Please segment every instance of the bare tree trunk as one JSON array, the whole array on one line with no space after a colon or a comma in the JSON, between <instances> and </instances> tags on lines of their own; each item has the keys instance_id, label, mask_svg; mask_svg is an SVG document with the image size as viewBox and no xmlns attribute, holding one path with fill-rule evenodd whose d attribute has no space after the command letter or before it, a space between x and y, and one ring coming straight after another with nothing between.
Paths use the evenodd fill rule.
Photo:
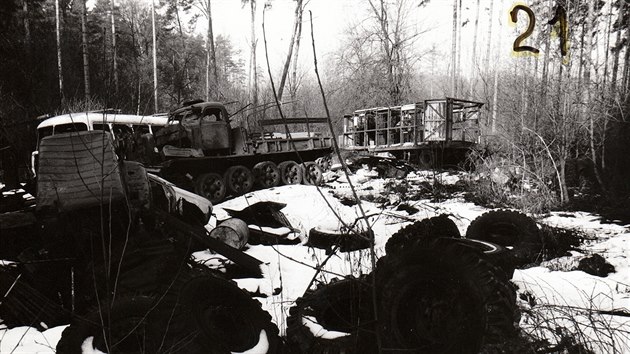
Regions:
<instances>
[{"instance_id":1,"label":"bare tree trunk","mask_svg":"<svg viewBox=\"0 0 630 354\"><path fill-rule=\"evenodd\" d=\"M456 90L457 86L456 83L458 79L456 78L457 72L457 37L458 17L457 10L458 9L457 4L457 0L453 0L453 13L452 36L452 40L451 75L451 95L456 98L457 94Z\"/></svg>"},{"instance_id":2,"label":"bare tree trunk","mask_svg":"<svg viewBox=\"0 0 630 354\"><path fill-rule=\"evenodd\" d=\"M477 0L476 10L475 14L474 33L472 50L471 71L470 85L469 98L471 99L473 98L476 80L477 67L476 49L477 45L478 25L479 20L480 0Z\"/></svg>"},{"instance_id":3,"label":"bare tree trunk","mask_svg":"<svg viewBox=\"0 0 630 354\"><path fill-rule=\"evenodd\" d=\"M612 4L611 2L609 12L607 20L606 42L605 47L606 49L605 54L605 58L603 78L603 84L604 90L607 90L606 86L608 78L609 57L610 39L612 19L613 16L612 11Z\"/></svg>"},{"instance_id":4,"label":"bare tree trunk","mask_svg":"<svg viewBox=\"0 0 630 354\"><path fill-rule=\"evenodd\" d=\"M489 19L489 25L487 37L487 43L485 60L484 65L484 69L486 73L486 75L489 71L489 67L491 52L491 48L493 24L495 18L494 17L494 0L490 0Z\"/></svg>"},{"instance_id":5,"label":"bare tree trunk","mask_svg":"<svg viewBox=\"0 0 630 354\"><path fill-rule=\"evenodd\" d=\"M208 28L206 42L207 65L206 70L206 88L207 100L209 101L212 99L218 99L218 82L217 73L216 57L212 23L211 0L207 0L207 6ZM212 84L214 85L214 89L211 89L210 77L212 72ZM213 92L216 92L217 94L213 95Z\"/></svg>"},{"instance_id":6,"label":"bare tree trunk","mask_svg":"<svg viewBox=\"0 0 630 354\"><path fill-rule=\"evenodd\" d=\"M290 41L289 48L286 60L284 65L282 74L280 82L278 89L278 97L281 103L282 101L283 92L286 80L286 79L291 61L295 40L298 30L300 20L300 16L302 4L302 0L297 0L294 18L294 24L292 36Z\"/></svg>"},{"instance_id":7,"label":"bare tree trunk","mask_svg":"<svg viewBox=\"0 0 630 354\"><path fill-rule=\"evenodd\" d=\"M618 28L616 37L615 46L616 50L613 54L613 64L611 82L612 85L611 90L611 96L613 99L616 98L616 88L618 72L619 64L619 60L621 48L621 35L622 29ZM625 1L621 1L621 4L619 9L619 13L617 17L617 23L621 24L623 20L623 16L625 9Z\"/></svg>"},{"instance_id":8,"label":"bare tree trunk","mask_svg":"<svg viewBox=\"0 0 630 354\"><path fill-rule=\"evenodd\" d=\"M546 106L547 92L547 87L549 66L550 54L549 56L550 50L550 36L545 36L544 58L543 62L541 83L542 87L540 99L541 104L544 108ZM552 8L550 0L548 2L548 6L550 9ZM537 121L536 124L537 126Z\"/></svg>"},{"instance_id":9,"label":"bare tree trunk","mask_svg":"<svg viewBox=\"0 0 630 354\"><path fill-rule=\"evenodd\" d=\"M151 5L152 27L152 40L153 62L154 90L154 113L158 113L158 89L157 66L157 56L156 37L155 14L155 9L154 0L152 0Z\"/></svg>"},{"instance_id":10,"label":"bare tree trunk","mask_svg":"<svg viewBox=\"0 0 630 354\"><path fill-rule=\"evenodd\" d=\"M493 103L492 108L491 129L491 133L494 134L496 133L497 113L498 91L498 79L499 69L498 65L499 61L499 55L500 51L497 50L495 57L494 74ZM501 43L502 35L498 35L498 40L497 47L501 49ZM501 29L501 21L499 21L499 34Z\"/></svg>"},{"instance_id":11,"label":"bare tree trunk","mask_svg":"<svg viewBox=\"0 0 630 354\"><path fill-rule=\"evenodd\" d=\"M82 0L82 13L81 18L82 40L83 63L84 81L84 89L85 97L86 101L90 99L90 86L89 61L87 39L87 28L86 19L87 15L86 0Z\"/></svg>"},{"instance_id":12,"label":"bare tree trunk","mask_svg":"<svg viewBox=\"0 0 630 354\"><path fill-rule=\"evenodd\" d=\"M298 58L300 45L300 41L302 30L302 24L303 12L304 6L301 6L300 9L299 16L297 33L295 45L295 53L293 57L292 70L291 100L295 103L297 94L298 87L297 76ZM297 116L297 105L294 103L292 104L293 110L293 116ZM299 1L302 2L302 0Z\"/></svg>"},{"instance_id":13,"label":"bare tree trunk","mask_svg":"<svg viewBox=\"0 0 630 354\"><path fill-rule=\"evenodd\" d=\"M29 0L23 0L23 21L25 37L25 48L27 55L27 60L30 60L32 48L32 44L30 26L30 21L28 3Z\"/></svg>"},{"instance_id":14,"label":"bare tree trunk","mask_svg":"<svg viewBox=\"0 0 630 354\"><path fill-rule=\"evenodd\" d=\"M112 49L113 67L114 81L115 93L118 94L119 90L118 68L117 63L117 54L116 37L115 14L115 7L114 0L110 0L111 9L111 22L112 44Z\"/></svg>"},{"instance_id":15,"label":"bare tree trunk","mask_svg":"<svg viewBox=\"0 0 630 354\"><path fill-rule=\"evenodd\" d=\"M255 22L256 4L255 0L250 0L251 22L251 71L250 76L251 84L250 101L255 109L258 105L258 93L257 76L256 53L256 46L257 42L255 32Z\"/></svg>"},{"instance_id":16,"label":"bare tree trunk","mask_svg":"<svg viewBox=\"0 0 630 354\"><path fill-rule=\"evenodd\" d=\"M61 38L62 25L61 22L59 4L59 0L55 0L55 8L56 30L57 54L57 62L59 86L59 91L62 104L64 101L63 75L62 64Z\"/></svg>"},{"instance_id":17,"label":"bare tree trunk","mask_svg":"<svg viewBox=\"0 0 630 354\"><path fill-rule=\"evenodd\" d=\"M463 82L461 76L461 31L463 22L462 19L462 0L459 0L458 5L458 18L457 23L458 21L457 32L457 62L456 66L457 70L456 77L457 75L456 87L457 85L456 91L458 95L463 95Z\"/></svg>"},{"instance_id":18,"label":"bare tree trunk","mask_svg":"<svg viewBox=\"0 0 630 354\"><path fill-rule=\"evenodd\" d=\"M32 51L32 41L30 25L30 19L28 3L29 0L23 0L23 14L24 36L24 46L25 54L24 63L26 67L26 72L30 73L26 78L28 86L32 86L32 83L34 79L32 73L33 75ZM32 95L31 90L27 90L26 94L28 102L32 102ZM30 105L25 106L27 113L30 117Z\"/></svg>"},{"instance_id":19,"label":"bare tree trunk","mask_svg":"<svg viewBox=\"0 0 630 354\"><path fill-rule=\"evenodd\" d=\"M588 115L589 123L589 137L591 157L593 164L594 173L601 189L605 191L605 187L599 169L597 157L597 151L595 146L594 129L594 112L592 111L591 102L592 98L591 89L592 85L591 80L591 72L593 65L592 59L593 45L593 31L595 24L595 17L594 2L589 2L588 13L587 36L588 39L586 43L587 47L586 54L586 66L584 75L586 90L586 98L584 106L587 107L586 115Z\"/></svg>"},{"instance_id":20,"label":"bare tree trunk","mask_svg":"<svg viewBox=\"0 0 630 354\"><path fill-rule=\"evenodd\" d=\"M630 93L630 88L629 90L630 84L630 43L627 43L626 46L624 58L624 66L622 84L622 93L626 95ZM626 30L626 38L630 41L630 26L628 26Z\"/></svg>"},{"instance_id":21,"label":"bare tree trunk","mask_svg":"<svg viewBox=\"0 0 630 354\"><path fill-rule=\"evenodd\" d=\"M389 89L390 99L393 104L397 104L400 99L400 83L395 77L394 73L395 69L394 60L394 49L392 49L391 44L397 41L392 42L389 31L389 25L388 14L386 9L384 0L379 0L379 8L376 7L371 0L369 2L376 18L379 22L381 34L380 39L384 54L388 82L390 90Z\"/></svg>"}]
</instances>

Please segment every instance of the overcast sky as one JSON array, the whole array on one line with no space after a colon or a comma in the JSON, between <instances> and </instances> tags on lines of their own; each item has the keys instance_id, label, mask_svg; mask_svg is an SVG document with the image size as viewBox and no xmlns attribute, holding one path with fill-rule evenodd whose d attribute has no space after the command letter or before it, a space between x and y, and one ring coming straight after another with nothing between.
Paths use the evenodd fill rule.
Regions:
<instances>
[{"instance_id":1,"label":"overcast sky","mask_svg":"<svg viewBox=\"0 0 630 354\"><path fill-rule=\"evenodd\" d=\"M304 23L299 58L303 69L312 72L313 64L308 10L312 11L318 60L324 66L331 53L340 49L348 26L365 26L370 16L368 0L309 0L304 15ZM408 13L407 26L410 32L419 31L425 32L418 37L414 50L421 55L434 47L438 53L431 61L426 61L421 68L425 73L448 73L450 67L453 0L430 0L427 5L420 7L411 6ZM476 52L479 62L485 57L488 40L488 26L493 25L493 43L491 60L505 67L512 67L523 62L523 58L515 56L512 52L512 44L515 38L527 28L528 18L523 11L519 11L517 27L510 25L509 12L515 2L508 0L494 0L494 15L489 14L490 0L481 0L479 18L478 41ZM212 0L213 24L215 36L221 34L230 38L235 47L241 50L241 55L248 66L249 60L250 30L250 12L248 4L243 7L241 0ZM272 0L270 9L266 9L266 27L269 50L269 58L275 76L280 70L285 59L292 32L295 0ZM467 23L462 30L462 45L461 68L462 75L467 76L472 70L472 48L476 2L472 0L464 0L462 21ZM522 44L538 47L543 55L543 44L535 42L538 33L550 33L550 27L546 23L549 19L545 9L532 7L536 17L535 33ZM257 52L258 66L266 73L266 64L261 25L265 1L257 0L256 29L258 40ZM199 17L197 31L205 35L207 23L204 17ZM553 38L551 51L557 48L557 38ZM502 23L499 35L499 22ZM149 5L151 0L145 0Z\"/></svg>"}]
</instances>

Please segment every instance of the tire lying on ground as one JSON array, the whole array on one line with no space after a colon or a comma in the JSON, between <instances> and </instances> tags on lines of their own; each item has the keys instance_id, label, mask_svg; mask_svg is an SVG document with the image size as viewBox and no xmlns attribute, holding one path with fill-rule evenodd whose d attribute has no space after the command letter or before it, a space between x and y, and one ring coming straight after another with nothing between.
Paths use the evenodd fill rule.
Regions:
<instances>
[{"instance_id":1,"label":"tire lying on ground","mask_svg":"<svg viewBox=\"0 0 630 354\"><path fill-rule=\"evenodd\" d=\"M480 256L478 252L450 237L416 243L395 256L389 255L380 260L376 270L379 311L379 326L383 348L388 348L395 352L438 353L477 353L483 345L501 342L517 333L514 324L518 316L515 300L515 291L503 273Z\"/></svg>"},{"instance_id":2,"label":"tire lying on ground","mask_svg":"<svg viewBox=\"0 0 630 354\"><path fill-rule=\"evenodd\" d=\"M544 245L536 222L531 218L521 213L507 210L495 210L486 213L473 220L467 230L466 234L466 238L491 242L500 245L509 249L516 266L524 265L539 260Z\"/></svg>"},{"instance_id":3,"label":"tire lying on ground","mask_svg":"<svg viewBox=\"0 0 630 354\"><path fill-rule=\"evenodd\" d=\"M308 290L304 295L296 301L296 305L290 309L290 314L287 320L287 337L293 353L326 354L342 353L351 354L373 353L377 347L374 338L374 322L373 300L369 274L358 279L350 278L322 286L314 290Z\"/></svg>"},{"instance_id":4,"label":"tire lying on ground","mask_svg":"<svg viewBox=\"0 0 630 354\"><path fill-rule=\"evenodd\" d=\"M168 295L163 308L170 309L170 325L162 324L160 336L168 338L180 338L177 349L187 353L204 353L213 354L248 351L254 353L278 353L282 351L282 344L278 335L278 328L271 321L271 316L261 308L260 303L232 282L204 272L194 270L184 275L173 284L173 289L179 289Z\"/></svg>"},{"instance_id":5,"label":"tire lying on ground","mask_svg":"<svg viewBox=\"0 0 630 354\"><path fill-rule=\"evenodd\" d=\"M149 324L153 323L155 312L152 311L157 299L151 296L137 295L135 296L123 296L112 304L104 304L100 309L94 309L85 316L75 318L70 326L65 329L56 347L56 353L73 354L81 354L84 341L93 336L91 344L93 349L98 349L103 352L118 353L133 353L158 352L157 346L162 339L155 336L155 332L149 328Z\"/></svg>"},{"instance_id":6,"label":"tire lying on ground","mask_svg":"<svg viewBox=\"0 0 630 354\"><path fill-rule=\"evenodd\" d=\"M444 214L438 216L421 220L403 228L394 234L386 243L386 251L388 255L401 252L408 247L412 247L413 243L419 240L434 239L444 237L460 238L461 236L455 223L446 215Z\"/></svg>"},{"instance_id":7,"label":"tire lying on ground","mask_svg":"<svg viewBox=\"0 0 630 354\"><path fill-rule=\"evenodd\" d=\"M512 258L511 251L500 245L485 241L470 239L459 239L458 242L468 246L480 252L483 257L489 262L503 271L509 280L512 278L515 270L515 266Z\"/></svg>"}]
</instances>

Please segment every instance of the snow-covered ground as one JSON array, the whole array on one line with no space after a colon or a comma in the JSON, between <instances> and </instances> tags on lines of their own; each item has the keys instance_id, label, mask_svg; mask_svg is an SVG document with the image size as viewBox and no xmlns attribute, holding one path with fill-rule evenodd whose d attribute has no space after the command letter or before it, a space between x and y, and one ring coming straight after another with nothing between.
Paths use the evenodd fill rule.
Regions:
<instances>
[{"instance_id":1,"label":"snow-covered ground","mask_svg":"<svg viewBox=\"0 0 630 354\"><path fill-rule=\"evenodd\" d=\"M630 313L630 228L617 225L601 223L596 215L580 212L554 213L538 219L539 223L581 230L589 236L589 241L581 247L583 253L573 252L572 256L544 263L540 266L516 271L512 280L517 286L522 310L520 326L524 332L553 343L560 341L565 334L576 336L597 353L630 353L630 317L617 315L618 310ZM338 180L323 188L301 185L285 186L254 192L215 206L214 212L219 220L229 217L223 208L241 209L258 201L273 201L287 204L282 211L294 227L304 235L313 227L329 230L339 230L345 225L357 224L365 228L365 220L360 217L364 212L375 235L377 256L384 255L384 244L392 234L410 222L445 213L450 214L463 235L471 221L489 209L466 202L457 196L441 202L432 202L428 200L406 200L404 195L392 203L402 201L419 211L413 214L399 210L390 203L384 206L369 202L362 202L363 213L358 205L348 206L343 204L333 195L350 194L349 184ZM265 310L269 311L282 333L285 329L288 310L313 281L329 281L334 278L369 273L372 268L369 250L364 250L346 253L336 253L329 257L325 251L300 245L248 246L245 252L266 263L264 279L237 279L239 286L251 291L259 291L270 296L260 299ZM26 327L0 330L0 353L52 353L64 326L42 332ZM616 272L604 278L590 275L580 271L569 270L582 256L598 253L616 268ZM387 181L358 174L352 177L360 194L384 192ZM420 172L409 176L408 181L412 186L424 181L438 180L443 184L455 184L463 177L459 175ZM201 262L214 260L216 255L203 251L193 254Z\"/></svg>"}]
</instances>

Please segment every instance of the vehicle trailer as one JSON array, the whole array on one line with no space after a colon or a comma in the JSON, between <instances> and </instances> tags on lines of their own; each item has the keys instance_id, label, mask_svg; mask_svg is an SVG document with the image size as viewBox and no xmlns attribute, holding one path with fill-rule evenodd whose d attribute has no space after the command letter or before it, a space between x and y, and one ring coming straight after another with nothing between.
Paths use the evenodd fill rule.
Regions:
<instances>
[{"instance_id":1,"label":"vehicle trailer","mask_svg":"<svg viewBox=\"0 0 630 354\"><path fill-rule=\"evenodd\" d=\"M464 161L468 152L478 143L480 135L479 122L480 114L483 103L453 98L431 99L422 102L398 106L373 108L356 110L353 114L344 116L343 148L347 150L371 153L390 153L396 157L428 168L459 164Z\"/></svg>"},{"instance_id":2,"label":"vehicle trailer","mask_svg":"<svg viewBox=\"0 0 630 354\"><path fill-rule=\"evenodd\" d=\"M310 132L310 124L326 122L321 118L274 120L260 121L262 127L287 123L288 125L307 123L307 132L295 133L251 133L241 126L231 127L230 116L223 104L216 102L192 101L169 114L169 123L155 135L156 147L165 161L157 167L160 175L181 187L191 190L215 203L219 202L229 195L241 195L250 191L256 186L263 188L275 187L281 184L317 184L321 182L322 170L314 161L331 152L331 138L315 132Z\"/></svg>"}]
</instances>

